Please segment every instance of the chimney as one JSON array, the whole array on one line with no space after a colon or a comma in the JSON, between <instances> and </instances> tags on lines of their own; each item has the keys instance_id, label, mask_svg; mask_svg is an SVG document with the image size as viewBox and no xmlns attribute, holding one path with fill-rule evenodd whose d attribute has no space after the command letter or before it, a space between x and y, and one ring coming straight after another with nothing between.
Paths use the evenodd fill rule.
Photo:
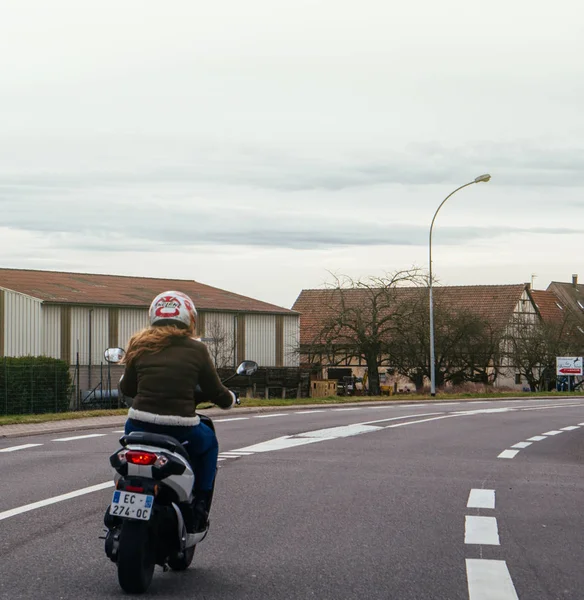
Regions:
<instances>
[{"instance_id":1,"label":"chimney","mask_svg":"<svg viewBox=\"0 0 584 600\"><path fill-rule=\"evenodd\" d=\"M572 277L572 283L573 287L577 287L578 283L578 276L577 274L573 274Z\"/></svg>"}]
</instances>

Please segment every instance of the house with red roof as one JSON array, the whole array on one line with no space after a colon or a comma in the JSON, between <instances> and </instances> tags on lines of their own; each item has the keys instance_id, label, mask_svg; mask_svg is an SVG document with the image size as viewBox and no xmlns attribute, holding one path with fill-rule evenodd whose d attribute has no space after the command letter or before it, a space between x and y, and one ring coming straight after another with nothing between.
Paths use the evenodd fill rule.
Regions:
<instances>
[{"instance_id":1,"label":"house with red roof","mask_svg":"<svg viewBox=\"0 0 584 600\"><path fill-rule=\"evenodd\" d=\"M493 329L503 339L518 329L535 324L540 317L529 284L505 285L441 286L434 288L435 304L474 314L488 322ZM320 332L340 303L334 296L342 293L337 289L306 289L301 292L292 309L300 313L300 345L303 363L318 362L323 368L322 376L326 378L329 368L350 367L354 375L362 377L366 370L365 364L358 359L350 357L340 363L328 364L326 355L313 352L318 348ZM496 366L499 374L495 381L495 385L522 389L524 383L503 354L502 364ZM367 302L368 289L346 289L342 291L344 306L359 306ZM426 295L424 289L408 287L395 289L396 303L419 301L421 295ZM550 301L547 296L544 304L542 297L542 310L552 310L548 306ZM391 367L389 362L380 359L384 366ZM402 380L399 387L406 387Z\"/></svg>"}]
</instances>

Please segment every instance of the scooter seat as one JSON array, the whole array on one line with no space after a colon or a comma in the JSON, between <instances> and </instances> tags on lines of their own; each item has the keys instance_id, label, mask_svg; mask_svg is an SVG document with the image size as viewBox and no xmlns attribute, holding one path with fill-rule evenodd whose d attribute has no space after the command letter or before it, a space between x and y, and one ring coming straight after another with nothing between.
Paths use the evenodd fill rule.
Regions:
<instances>
[{"instance_id":1,"label":"scooter seat","mask_svg":"<svg viewBox=\"0 0 584 600\"><path fill-rule=\"evenodd\" d=\"M168 450L176 453L180 455L185 459L190 462L189 456L184 447L179 441L171 436L147 432L136 432L136 431L121 437L119 441L122 446L125 447L132 444L145 445L149 445Z\"/></svg>"}]
</instances>

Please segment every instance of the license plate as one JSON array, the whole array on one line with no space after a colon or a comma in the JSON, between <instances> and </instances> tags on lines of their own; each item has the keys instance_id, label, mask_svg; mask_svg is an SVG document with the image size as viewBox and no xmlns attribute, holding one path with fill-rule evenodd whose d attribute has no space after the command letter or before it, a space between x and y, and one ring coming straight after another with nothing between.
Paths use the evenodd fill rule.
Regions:
<instances>
[{"instance_id":1,"label":"license plate","mask_svg":"<svg viewBox=\"0 0 584 600\"><path fill-rule=\"evenodd\" d=\"M113 495L112 502L110 508L110 514L116 516L132 519L143 520L148 520L150 519L154 498L154 496L150 495L121 491L115 491Z\"/></svg>"}]
</instances>

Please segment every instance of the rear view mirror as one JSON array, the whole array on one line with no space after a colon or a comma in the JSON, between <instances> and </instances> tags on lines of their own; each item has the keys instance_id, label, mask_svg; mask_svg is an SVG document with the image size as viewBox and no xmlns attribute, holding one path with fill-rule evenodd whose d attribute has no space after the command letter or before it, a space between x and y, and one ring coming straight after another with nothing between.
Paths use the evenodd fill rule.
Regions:
<instances>
[{"instance_id":1,"label":"rear view mirror","mask_svg":"<svg viewBox=\"0 0 584 600\"><path fill-rule=\"evenodd\" d=\"M125 354L125 350L121 348L108 348L104 353L105 360L109 363L117 364L121 363L124 358Z\"/></svg>"},{"instance_id":2,"label":"rear view mirror","mask_svg":"<svg viewBox=\"0 0 584 600\"><path fill-rule=\"evenodd\" d=\"M243 361L237 368L236 374L238 375L252 376L259 368L258 364L254 361Z\"/></svg>"}]
</instances>

